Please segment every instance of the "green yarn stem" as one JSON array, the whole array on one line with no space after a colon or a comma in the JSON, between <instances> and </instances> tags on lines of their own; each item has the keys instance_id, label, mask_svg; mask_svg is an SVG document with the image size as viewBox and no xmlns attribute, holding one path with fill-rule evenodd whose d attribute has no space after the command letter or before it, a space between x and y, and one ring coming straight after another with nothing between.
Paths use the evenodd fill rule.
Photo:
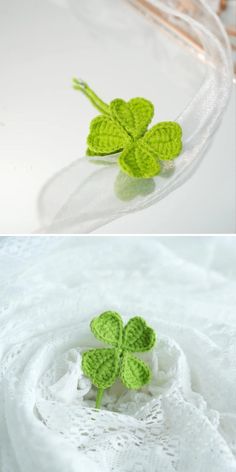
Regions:
<instances>
[{"instance_id":1,"label":"green yarn stem","mask_svg":"<svg viewBox=\"0 0 236 472\"><path fill-rule=\"evenodd\" d=\"M101 113L110 115L110 110L109 105L108 105L96 95L94 91L89 87L87 83L86 83L82 80L75 78L73 78L73 88L82 92L90 101Z\"/></svg>"},{"instance_id":2,"label":"green yarn stem","mask_svg":"<svg viewBox=\"0 0 236 472\"><path fill-rule=\"evenodd\" d=\"M100 409L103 395L104 391L104 389L103 388L99 388L97 393L96 402L96 409Z\"/></svg>"}]
</instances>

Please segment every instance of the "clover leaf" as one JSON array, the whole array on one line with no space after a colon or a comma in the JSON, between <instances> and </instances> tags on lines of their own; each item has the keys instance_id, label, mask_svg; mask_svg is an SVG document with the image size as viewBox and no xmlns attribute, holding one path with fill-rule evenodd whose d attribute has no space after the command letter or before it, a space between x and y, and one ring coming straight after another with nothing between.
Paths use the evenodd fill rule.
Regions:
<instances>
[{"instance_id":1,"label":"clover leaf","mask_svg":"<svg viewBox=\"0 0 236 472\"><path fill-rule=\"evenodd\" d=\"M132 353L137 352L142 352L149 351L154 345L156 341L156 336L154 330L148 326L143 318L136 316L130 319L124 328L120 314L112 311L107 311L92 320L90 324L91 330L95 337L99 340L112 346L111 348L103 348L91 349L83 353L82 362L82 368L85 375L89 377L94 385L98 388L98 392L96 402L96 408L100 408L103 392L113 384L117 378L120 378L123 384L129 389L139 389L150 381L151 377L151 371L148 365Z\"/></svg>"},{"instance_id":2,"label":"clover leaf","mask_svg":"<svg viewBox=\"0 0 236 472\"><path fill-rule=\"evenodd\" d=\"M132 138L136 139L142 136L145 132L153 117L154 113L154 108L151 102L143 98L134 98L126 102L121 99L114 99L110 104L110 112L113 119L121 125Z\"/></svg>"},{"instance_id":3,"label":"clover leaf","mask_svg":"<svg viewBox=\"0 0 236 472\"><path fill-rule=\"evenodd\" d=\"M150 178L159 174L161 170L161 165L162 161L171 160L177 157L180 153L182 149L182 130L179 124L175 122L162 122L155 125L148 131L148 127L154 115L154 108L151 102L141 97L131 99L127 102L118 98L111 101L110 106L102 101L90 88L85 82L77 79L73 79L74 88L83 92L97 109L102 113L91 121L89 134L87 140L88 147L87 154L88 156L98 155L103 156L118 152L121 153L118 159L118 163L122 171L131 177L140 178Z\"/></svg>"}]
</instances>

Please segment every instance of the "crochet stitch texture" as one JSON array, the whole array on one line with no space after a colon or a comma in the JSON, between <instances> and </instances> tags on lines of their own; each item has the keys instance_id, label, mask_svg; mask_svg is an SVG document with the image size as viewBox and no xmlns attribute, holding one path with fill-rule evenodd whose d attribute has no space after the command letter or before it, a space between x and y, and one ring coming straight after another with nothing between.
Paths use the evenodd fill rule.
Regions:
<instances>
[{"instance_id":1,"label":"crochet stitch texture","mask_svg":"<svg viewBox=\"0 0 236 472\"><path fill-rule=\"evenodd\" d=\"M174 159L180 154L182 147L182 130L179 124L175 122L162 122L155 125L149 130L147 129L154 115L154 108L152 102L140 97L134 98L126 102L122 99L118 98L111 101L110 105L106 104L95 94L85 82L77 79L73 79L74 88L83 92L93 104L102 114L96 117L91 121L89 134L87 140L88 148L87 152L88 156L99 155L103 156L118 152L122 152L118 159L118 163L123 172L132 177L139 178L150 178L159 174L161 170L161 162Z\"/></svg>"},{"instance_id":2,"label":"crochet stitch texture","mask_svg":"<svg viewBox=\"0 0 236 472\"><path fill-rule=\"evenodd\" d=\"M90 326L95 337L101 341L112 346L111 348L92 349L83 353L82 366L85 375L89 377L94 385L99 389L96 403L96 407L100 408L103 390L110 387L115 381L118 376L124 385L129 389L138 389L149 382L151 378L151 371L148 365L132 354L135 352L142 352L149 351L154 345L156 341L156 336L154 330L148 326L143 318L136 316L130 319L124 328L120 314L108 310L92 320Z\"/></svg>"}]
</instances>

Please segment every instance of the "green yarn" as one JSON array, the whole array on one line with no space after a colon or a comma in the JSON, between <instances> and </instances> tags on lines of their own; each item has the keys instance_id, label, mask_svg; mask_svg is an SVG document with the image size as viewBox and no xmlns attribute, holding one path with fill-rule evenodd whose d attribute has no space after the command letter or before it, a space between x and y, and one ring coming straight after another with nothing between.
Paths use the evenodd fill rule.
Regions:
<instances>
[{"instance_id":1,"label":"green yarn","mask_svg":"<svg viewBox=\"0 0 236 472\"><path fill-rule=\"evenodd\" d=\"M115 381L119 377L125 386L129 389L138 389L149 382L151 378L151 371L148 365L132 354L135 352L145 352L151 350L156 341L156 336L154 330L147 325L144 319L138 316L131 318L125 327L119 314L108 310L92 320L90 326L92 332L97 339L112 346L111 348L92 349L83 353L82 362L82 367L84 374L90 378L92 382L98 389L98 393L96 403L96 408L100 408L104 389L109 388Z\"/></svg>"},{"instance_id":2,"label":"green yarn","mask_svg":"<svg viewBox=\"0 0 236 472\"><path fill-rule=\"evenodd\" d=\"M123 325L121 317L118 313L108 311L95 318L91 321L90 326L92 332L96 338L105 343L111 345L115 347L120 347L122 343L122 337Z\"/></svg>"},{"instance_id":3,"label":"green yarn","mask_svg":"<svg viewBox=\"0 0 236 472\"><path fill-rule=\"evenodd\" d=\"M110 104L110 112L114 120L120 124L133 139L137 139L141 137L146 131L148 126L153 118L154 112L154 108L151 102L143 98L134 98L127 102L121 99L114 99Z\"/></svg>"},{"instance_id":4,"label":"green yarn","mask_svg":"<svg viewBox=\"0 0 236 472\"><path fill-rule=\"evenodd\" d=\"M121 169L131 177L142 178L150 178L160 173L161 168L160 163L154 156L154 154L147 149L140 142L141 140L136 143L134 143L130 146L126 147L119 157L118 161Z\"/></svg>"},{"instance_id":5,"label":"green yarn","mask_svg":"<svg viewBox=\"0 0 236 472\"><path fill-rule=\"evenodd\" d=\"M90 378L92 382L96 387L105 389L111 386L114 382L118 374L119 362L119 354L118 350L114 349L105 349L93 349L88 351L83 354L82 365L83 370L86 375Z\"/></svg>"},{"instance_id":6,"label":"green yarn","mask_svg":"<svg viewBox=\"0 0 236 472\"><path fill-rule=\"evenodd\" d=\"M122 127L111 118L107 116L100 115L95 118L91 121L90 128L90 133L87 139L87 142L89 150L90 151L105 155L115 152L122 149L131 142L131 138Z\"/></svg>"},{"instance_id":7,"label":"green yarn","mask_svg":"<svg viewBox=\"0 0 236 472\"><path fill-rule=\"evenodd\" d=\"M123 349L127 350L131 352L143 352L148 351L154 346L155 342L155 333L152 328L148 327L144 319L140 317L135 317L130 319L124 329L123 342Z\"/></svg>"},{"instance_id":8,"label":"green yarn","mask_svg":"<svg viewBox=\"0 0 236 472\"><path fill-rule=\"evenodd\" d=\"M182 134L181 126L174 122L162 122L153 126L145 135L142 139L142 143L150 150L157 154L160 160L168 160L173 159L178 156L182 148L181 138Z\"/></svg>"},{"instance_id":9,"label":"green yarn","mask_svg":"<svg viewBox=\"0 0 236 472\"><path fill-rule=\"evenodd\" d=\"M102 113L108 114L109 116L110 112L109 105L102 101L88 85L87 83L82 80L74 78L73 79L73 88L76 90L82 91L84 94L98 110Z\"/></svg>"},{"instance_id":10,"label":"green yarn","mask_svg":"<svg viewBox=\"0 0 236 472\"><path fill-rule=\"evenodd\" d=\"M121 170L131 177L138 178L150 178L159 174L161 170L161 161L170 160L176 158L180 153L182 149L182 130L179 124L175 122L162 122L155 125L149 130L147 129L154 115L154 108L152 102L140 97L134 98L126 102L122 99L113 99L109 106L99 98L84 81L73 79L73 85L76 90L80 90L88 97L91 102L102 114L92 120L87 141L88 146L87 155L91 156L96 155L103 156L118 152L122 152L117 160Z\"/></svg>"}]
</instances>

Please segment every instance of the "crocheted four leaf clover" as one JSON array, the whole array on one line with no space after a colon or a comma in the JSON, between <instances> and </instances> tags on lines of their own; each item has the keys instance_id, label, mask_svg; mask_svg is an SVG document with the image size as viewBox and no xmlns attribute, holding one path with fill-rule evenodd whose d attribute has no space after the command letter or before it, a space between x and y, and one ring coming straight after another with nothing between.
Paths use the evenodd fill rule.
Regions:
<instances>
[{"instance_id":1,"label":"crocheted four leaf clover","mask_svg":"<svg viewBox=\"0 0 236 472\"><path fill-rule=\"evenodd\" d=\"M118 159L118 163L122 171L132 177L141 178L150 178L159 174L161 170L161 162L174 159L180 154L182 147L182 131L180 125L175 122L162 122L155 125L148 131L148 127L152 120L154 113L154 108L151 102L143 98L133 98L127 102L119 98L115 99L108 105L101 100L90 88L85 82L77 79L73 79L74 88L83 92L90 100L93 104L102 114L96 117L91 121L89 134L87 140L88 147L87 154L91 156L96 155L104 156L114 153L121 152Z\"/></svg>"},{"instance_id":2,"label":"crocheted four leaf clover","mask_svg":"<svg viewBox=\"0 0 236 472\"><path fill-rule=\"evenodd\" d=\"M108 310L92 320L90 326L92 332L97 339L113 347L105 348L92 349L83 353L82 362L82 367L84 374L90 378L92 382L98 389L98 394L95 406L99 409L104 389L110 388L118 376L124 385L129 389L138 389L149 382L151 378L151 371L148 365L133 354L135 352L143 352L148 351L154 346L156 339L154 330L148 326L143 318L136 316L130 319L124 328L120 314Z\"/></svg>"}]
</instances>

